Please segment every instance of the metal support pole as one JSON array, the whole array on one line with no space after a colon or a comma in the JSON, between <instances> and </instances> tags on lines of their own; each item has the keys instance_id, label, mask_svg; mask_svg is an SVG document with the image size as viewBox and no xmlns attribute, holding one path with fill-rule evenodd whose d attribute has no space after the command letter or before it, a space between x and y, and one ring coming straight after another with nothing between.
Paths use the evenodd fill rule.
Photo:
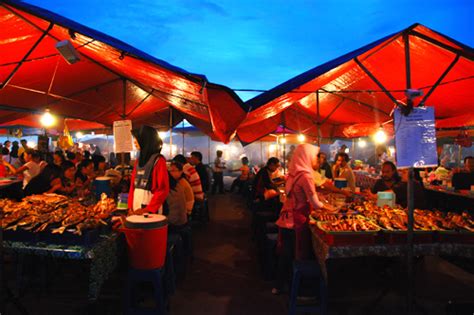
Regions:
<instances>
[{"instance_id":1,"label":"metal support pole","mask_svg":"<svg viewBox=\"0 0 474 315\"><path fill-rule=\"evenodd\" d=\"M211 139L209 135L208 137L208 163L210 166L211 162Z\"/></svg>"},{"instance_id":2,"label":"metal support pole","mask_svg":"<svg viewBox=\"0 0 474 315\"><path fill-rule=\"evenodd\" d=\"M316 93L316 98L317 116L317 145L320 146L321 142L321 138L320 121L320 113L319 94L319 90L317 90Z\"/></svg>"},{"instance_id":3,"label":"metal support pole","mask_svg":"<svg viewBox=\"0 0 474 315\"><path fill-rule=\"evenodd\" d=\"M124 120L126 119L126 79L124 79L122 80L123 86L123 95L122 93L123 101L123 108L121 117L123 121ZM122 152L120 153L121 157L121 167L122 177L125 173L125 152Z\"/></svg>"},{"instance_id":4,"label":"metal support pole","mask_svg":"<svg viewBox=\"0 0 474 315\"><path fill-rule=\"evenodd\" d=\"M185 155L185 138L184 129L185 123L184 125L184 120L183 118L182 125L182 154Z\"/></svg>"},{"instance_id":5,"label":"metal support pole","mask_svg":"<svg viewBox=\"0 0 474 315\"><path fill-rule=\"evenodd\" d=\"M284 166L283 171L286 176L287 163L286 162L286 140L285 133L283 133L283 140L284 138L283 145L283 160Z\"/></svg>"},{"instance_id":6,"label":"metal support pole","mask_svg":"<svg viewBox=\"0 0 474 315\"><path fill-rule=\"evenodd\" d=\"M414 216L414 170L412 166L408 170L407 196L408 218L407 245L407 271L408 279L407 302L407 306L408 312L412 312L414 308L415 297L414 286L414 255L413 238Z\"/></svg>"},{"instance_id":7,"label":"metal support pole","mask_svg":"<svg viewBox=\"0 0 474 315\"><path fill-rule=\"evenodd\" d=\"M53 28L54 24L55 23L50 23L48 27L42 34L39 38L28 51L24 56L22 59L15 67L5 80L5 81L0 84L0 89L2 89L8 84L19 69L22 65L27 59L28 57L35 49L48 34L51 29Z\"/></svg>"},{"instance_id":8,"label":"metal support pole","mask_svg":"<svg viewBox=\"0 0 474 315\"><path fill-rule=\"evenodd\" d=\"M169 125L169 143L170 149L169 147L170 155L170 161L173 157L172 148L173 141L172 143L172 135L173 117L173 109L174 108L170 107Z\"/></svg>"},{"instance_id":9,"label":"metal support pole","mask_svg":"<svg viewBox=\"0 0 474 315\"><path fill-rule=\"evenodd\" d=\"M408 284L407 293L407 310L410 314L413 310L415 305L414 288L414 254L413 237L414 215L414 173L413 168L411 165L408 170L407 197L408 226L407 235L407 280ZM406 78L406 89L411 89L411 71L410 58L409 35L406 31L403 36L405 47L405 56ZM405 115L409 114L413 108L413 102L411 98L408 98Z\"/></svg>"}]
</instances>

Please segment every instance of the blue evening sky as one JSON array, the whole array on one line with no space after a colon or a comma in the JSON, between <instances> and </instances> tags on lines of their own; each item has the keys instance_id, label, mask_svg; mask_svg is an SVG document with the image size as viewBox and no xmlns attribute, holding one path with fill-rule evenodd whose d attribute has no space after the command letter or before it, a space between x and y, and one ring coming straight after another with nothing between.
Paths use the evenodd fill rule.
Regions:
<instances>
[{"instance_id":1,"label":"blue evening sky","mask_svg":"<svg viewBox=\"0 0 474 315\"><path fill-rule=\"evenodd\" d=\"M385 36L403 29L416 22L438 31L470 46L474 46L474 0L395 1L387 0L341 0L337 1L267 0L204 1L184 0L155 1L151 0L118 1L102 0L64 1L50 0L27 0L26 2L42 7L117 38L185 70L206 75L210 81L236 89L269 89L309 69ZM237 93L246 101L257 93Z\"/></svg>"}]
</instances>

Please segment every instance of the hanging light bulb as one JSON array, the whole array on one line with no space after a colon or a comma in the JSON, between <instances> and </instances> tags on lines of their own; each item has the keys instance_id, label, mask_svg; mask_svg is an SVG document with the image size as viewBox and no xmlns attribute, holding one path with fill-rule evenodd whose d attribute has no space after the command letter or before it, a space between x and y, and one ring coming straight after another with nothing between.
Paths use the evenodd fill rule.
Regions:
<instances>
[{"instance_id":1,"label":"hanging light bulb","mask_svg":"<svg viewBox=\"0 0 474 315\"><path fill-rule=\"evenodd\" d=\"M83 137L84 136L82 132L78 131L80 132L76 132L75 136L77 140L78 139L79 139Z\"/></svg>"},{"instance_id":2,"label":"hanging light bulb","mask_svg":"<svg viewBox=\"0 0 474 315\"><path fill-rule=\"evenodd\" d=\"M45 113L41 116L40 121L40 122L44 128L45 126L46 128L51 127L56 124L56 118L50 113L49 109L46 109Z\"/></svg>"},{"instance_id":3,"label":"hanging light bulb","mask_svg":"<svg viewBox=\"0 0 474 315\"><path fill-rule=\"evenodd\" d=\"M358 146L361 148L365 148L367 146L367 142L363 139L360 139L358 142Z\"/></svg>"},{"instance_id":4,"label":"hanging light bulb","mask_svg":"<svg viewBox=\"0 0 474 315\"><path fill-rule=\"evenodd\" d=\"M162 139L166 138L167 134L166 132L158 132L160 139Z\"/></svg>"},{"instance_id":5,"label":"hanging light bulb","mask_svg":"<svg viewBox=\"0 0 474 315\"><path fill-rule=\"evenodd\" d=\"M297 137L298 141L302 143L303 142L304 142L306 138L304 134L299 134Z\"/></svg>"},{"instance_id":6,"label":"hanging light bulb","mask_svg":"<svg viewBox=\"0 0 474 315\"><path fill-rule=\"evenodd\" d=\"M280 141L281 144L286 144L287 142L286 138L284 136Z\"/></svg>"},{"instance_id":7,"label":"hanging light bulb","mask_svg":"<svg viewBox=\"0 0 474 315\"><path fill-rule=\"evenodd\" d=\"M374 141L378 144L382 144L386 142L387 140L387 135L384 130L383 127L380 127L378 131L374 134Z\"/></svg>"}]
</instances>

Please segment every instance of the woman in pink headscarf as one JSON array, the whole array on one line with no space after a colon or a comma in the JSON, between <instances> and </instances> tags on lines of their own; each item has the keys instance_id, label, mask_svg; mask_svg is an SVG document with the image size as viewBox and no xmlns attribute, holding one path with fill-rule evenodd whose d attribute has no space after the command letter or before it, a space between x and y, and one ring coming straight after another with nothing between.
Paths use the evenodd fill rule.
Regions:
<instances>
[{"instance_id":1,"label":"woman in pink headscarf","mask_svg":"<svg viewBox=\"0 0 474 315\"><path fill-rule=\"evenodd\" d=\"M309 228L309 224L308 219L311 207L316 208L321 208L326 206L318 199L312 174L318 165L317 156L319 152L319 148L310 144L301 144L295 150L289 166L288 178L286 184L286 194L287 198L281 211L280 216L276 224L280 227L279 234L279 242L278 246L280 254L276 287L271 292L277 294L284 285L294 256L296 260L302 260L312 258L311 232Z\"/></svg>"}]
</instances>

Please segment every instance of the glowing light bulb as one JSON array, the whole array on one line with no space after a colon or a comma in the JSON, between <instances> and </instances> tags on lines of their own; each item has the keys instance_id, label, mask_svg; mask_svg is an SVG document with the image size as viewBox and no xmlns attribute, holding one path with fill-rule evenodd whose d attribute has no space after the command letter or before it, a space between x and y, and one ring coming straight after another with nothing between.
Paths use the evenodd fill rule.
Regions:
<instances>
[{"instance_id":1,"label":"glowing light bulb","mask_svg":"<svg viewBox=\"0 0 474 315\"><path fill-rule=\"evenodd\" d=\"M76 132L75 137L78 139L82 138L84 136L82 132Z\"/></svg>"},{"instance_id":2,"label":"glowing light bulb","mask_svg":"<svg viewBox=\"0 0 474 315\"><path fill-rule=\"evenodd\" d=\"M366 141L361 139L361 140L358 141L358 146L361 148L365 148L367 146L367 142Z\"/></svg>"},{"instance_id":3,"label":"glowing light bulb","mask_svg":"<svg viewBox=\"0 0 474 315\"><path fill-rule=\"evenodd\" d=\"M161 139L162 139L166 138L167 134L166 132L160 132L158 133L160 138Z\"/></svg>"},{"instance_id":4,"label":"glowing light bulb","mask_svg":"<svg viewBox=\"0 0 474 315\"><path fill-rule=\"evenodd\" d=\"M43 124L41 125L47 128L52 126L56 124L56 118L50 113L48 109L47 109L40 119L40 123Z\"/></svg>"},{"instance_id":5,"label":"glowing light bulb","mask_svg":"<svg viewBox=\"0 0 474 315\"><path fill-rule=\"evenodd\" d=\"M387 135L383 129L381 128L375 133L374 137L374 141L378 144L382 144L386 142L387 140Z\"/></svg>"},{"instance_id":6,"label":"glowing light bulb","mask_svg":"<svg viewBox=\"0 0 474 315\"><path fill-rule=\"evenodd\" d=\"M300 133L297 137L298 141L300 142L304 142L306 138L305 135L301 134Z\"/></svg>"},{"instance_id":7,"label":"glowing light bulb","mask_svg":"<svg viewBox=\"0 0 474 315\"><path fill-rule=\"evenodd\" d=\"M280 143L282 144L286 144L287 142L286 138L282 137L284 138L280 139Z\"/></svg>"}]
</instances>

